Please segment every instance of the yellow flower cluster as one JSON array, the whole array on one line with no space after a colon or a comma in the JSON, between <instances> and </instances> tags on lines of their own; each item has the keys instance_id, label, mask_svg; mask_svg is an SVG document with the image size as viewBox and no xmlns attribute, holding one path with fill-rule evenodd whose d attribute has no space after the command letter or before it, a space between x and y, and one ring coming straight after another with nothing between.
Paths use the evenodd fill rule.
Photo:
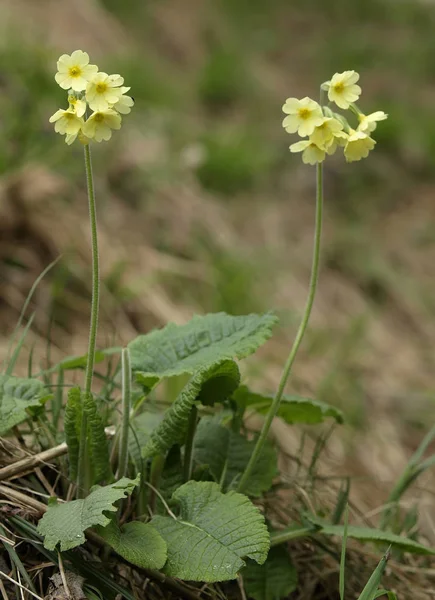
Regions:
<instances>
[{"instance_id":1,"label":"yellow flower cluster","mask_svg":"<svg viewBox=\"0 0 435 600\"><path fill-rule=\"evenodd\" d=\"M356 104L362 91L358 84L359 74L354 71L346 71L342 73L337 73L328 81L321 85L322 92L327 92L329 103L323 106L308 97L302 99L288 98L283 107L283 112L287 115L283 121L283 126L288 133L297 133L302 137L309 137L290 146L290 152L302 152L302 159L304 163L313 165L324 161L327 155L333 155L339 146L344 148L344 155L347 162L351 162L366 158L377 142L370 136L376 128L378 122L386 119L387 115L380 110L368 115L363 114ZM351 111L359 121L355 129L351 127L344 116L333 111L330 105L332 103L342 109Z\"/></svg>"},{"instance_id":2,"label":"yellow flower cluster","mask_svg":"<svg viewBox=\"0 0 435 600\"><path fill-rule=\"evenodd\" d=\"M68 91L68 110L59 109L50 117L49 121L54 124L56 132L66 136L65 141L69 146L78 138L82 143L87 144L92 140L98 142L111 139L112 131L121 129L121 114L129 114L134 103L132 98L126 94L131 88L123 86L125 80L119 74L109 75L103 72L99 72L96 65L89 64L89 54L80 50L76 50L70 55L64 54L58 59L55 79L61 88ZM88 109L93 112L87 116Z\"/></svg>"}]
</instances>

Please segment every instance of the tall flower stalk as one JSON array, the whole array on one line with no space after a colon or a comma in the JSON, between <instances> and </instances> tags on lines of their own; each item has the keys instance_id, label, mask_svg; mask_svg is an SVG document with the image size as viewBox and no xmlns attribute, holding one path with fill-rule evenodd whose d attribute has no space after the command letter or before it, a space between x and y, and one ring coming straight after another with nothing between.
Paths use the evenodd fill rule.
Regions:
<instances>
[{"instance_id":1,"label":"tall flower stalk","mask_svg":"<svg viewBox=\"0 0 435 600\"><path fill-rule=\"evenodd\" d=\"M284 367L280 382L274 399L265 419L263 426L247 466L239 482L238 491L243 492L251 474L263 450L272 422L278 411L282 398L286 384L290 375L293 364L307 328L309 321L316 293L319 273L321 240L323 213L323 163L317 163L316 209L314 247L309 292L302 319L293 344Z\"/></svg>"},{"instance_id":2,"label":"tall flower stalk","mask_svg":"<svg viewBox=\"0 0 435 600\"><path fill-rule=\"evenodd\" d=\"M92 252L92 294L89 338L84 389L84 398L91 394L94 367L99 307L99 293L100 289L97 214L90 145L91 141L98 142L110 140L113 131L121 128L122 116L129 113L134 103L132 98L125 93L131 88L123 86L125 80L118 74L111 75L98 71L98 67L89 63L89 55L81 50L76 50L70 55L64 54L58 59L55 79L61 88L67 91L68 108L57 110L50 118L50 122L54 123L55 131L65 136L65 141L69 146L78 140L84 145L84 157L86 176ZM87 446L88 422L86 413L83 409L80 428L77 486L79 496L86 496L88 489L89 468ZM88 108L91 113L87 118Z\"/></svg>"},{"instance_id":3,"label":"tall flower stalk","mask_svg":"<svg viewBox=\"0 0 435 600\"><path fill-rule=\"evenodd\" d=\"M285 388L293 365L308 325L316 293L319 273L323 207L323 163L327 156L335 153L338 147L343 147L346 161L351 162L365 158L374 147L376 142L371 136L379 121L385 120L387 116L384 112L380 111L365 116L356 104L362 91L357 83L360 75L353 70L334 74L330 81L321 84L321 103L326 91L329 100L328 105L322 105L308 97L302 99L288 98L283 107L283 112L287 114L283 121L283 126L288 133L298 133L301 138L308 137L290 146L290 152L302 152L302 159L305 164L316 165L316 208L314 246L309 291L302 319L282 373L278 388L247 466L239 482L238 491L243 492L262 452L273 420L278 412ZM344 110L349 110L358 121L358 125L353 129L345 116L336 112L330 107L331 103Z\"/></svg>"}]
</instances>

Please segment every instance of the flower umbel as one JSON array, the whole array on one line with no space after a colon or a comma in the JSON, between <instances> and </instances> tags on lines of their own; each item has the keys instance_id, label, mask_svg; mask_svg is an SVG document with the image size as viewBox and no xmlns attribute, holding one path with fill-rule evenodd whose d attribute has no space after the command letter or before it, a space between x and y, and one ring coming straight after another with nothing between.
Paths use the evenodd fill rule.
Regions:
<instances>
[{"instance_id":1,"label":"flower umbel","mask_svg":"<svg viewBox=\"0 0 435 600\"><path fill-rule=\"evenodd\" d=\"M328 92L328 97L330 101L335 103L338 106L343 109L349 108L350 104L357 101L362 91L360 86L356 84L359 79L359 74L354 71L346 71L342 73L336 73L328 83L329 87Z\"/></svg>"},{"instance_id":2,"label":"flower umbel","mask_svg":"<svg viewBox=\"0 0 435 600\"><path fill-rule=\"evenodd\" d=\"M312 134L316 126L320 125L323 120L323 114L320 105L309 97L306 97L300 100L295 98L288 98L285 103L282 110L287 114L283 121L283 126L289 134L297 132L302 137Z\"/></svg>"},{"instance_id":3,"label":"flower umbel","mask_svg":"<svg viewBox=\"0 0 435 600\"><path fill-rule=\"evenodd\" d=\"M346 71L342 73L335 73L331 79L321 85L321 104L307 97L300 100L296 98L287 98L282 110L287 114L282 123L288 133L297 133L302 137L309 138L295 143L290 146L291 153L302 152L302 162L312 165L322 163L328 155L333 155L340 146L344 149L344 155L347 162L357 161L368 156L369 152L375 147L376 141L371 137L371 133L376 129L377 123L386 119L388 115L382 111L377 111L366 116L355 103L361 93L361 87L355 83L359 80L359 74L354 71ZM358 125L352 126L348 118L329 105L321 105L325 91L329 99L341 108L346 109L358 120Z\"/></svg>"},{"instance_id":4,"label":"flower umbel","mask_svg":"<svg viewBox=\"0 0 435 600\"><path fill-rule=\"evenodd\" d=\"M89 55L81 50L76 50L71 55L63 54L57 62L58 70L54 78L62 89L68 90L68 100L69 108L65 110L60 109L50 118L50 122L55 124L55 131L65 136L65 141L69 146L77 139L83 144L87 145L91 141L99 142L111 139L112 131L120 129L122 119L120 114L129 114L134 103L133 98L125 94L131 89L123 86L124 80L120 74L109 75L103 72L98 72L98 66L89 64ZM91 115L86 119L89 110L93 111Z\"/></svg>"}]
</instances>

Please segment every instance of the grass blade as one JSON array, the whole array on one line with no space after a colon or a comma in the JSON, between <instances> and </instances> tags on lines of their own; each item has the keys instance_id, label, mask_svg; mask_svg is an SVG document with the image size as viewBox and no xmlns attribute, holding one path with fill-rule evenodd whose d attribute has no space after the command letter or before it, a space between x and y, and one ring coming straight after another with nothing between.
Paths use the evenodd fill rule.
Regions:
<instances>
[{"instance_id":1,"label":"grass blade","mask_svg":"<svg viewBox=\"0 0 435 600\"><path fill-rule=\"evenodd\" d=\"M37 278L33 284L29 292L25 301L22 309L16 326L10 338L7 351L6 356L3 362L2 369L3 371L8 362L12 348L14 342L20 328L26 311L32 298L34 293L38 286L41 281L50 270L54 267L56 263L60 260L61 256L59 256L46 267ZM5 374L12 374L8 369Z\"/></svg>"},{"instance_id":2,"label":"grass blade","mask_svg":"<svg viewBox=\"0 0 435 600\"><path fill-rule=\"evenodd\" d=\"M340 562L339 583L339 588L340 600L344 600L345 586L345 572L346 550L347 539L348 527L348 505L346 505L344 517L344 533L342 541L341 558Z\"/></svg>"},{"instance_id":3,"label":"grass blade","mask_svg":"<svg viewBox=\"0 0 435 600\"><path fill-rule=\"evenodd\" d=\"M381 579L385 569L390 555L390 547L384 555L373 572L369 580L360 595L358 600L375 600L378 596L378 588L380 584Z\"/></svg>"},{"instance_id":4,"label":"grass blade","mask_svg":"<svg viewBox=\"0 0 435 600\"><path fill-rule=\"evenodd\" d=\"M24 329L10 360L7 366L5 373L7 375L12 375L13 370L26 337L35 316L35 313L33 313L27 323Z\"/></svg>"}]
</instances>

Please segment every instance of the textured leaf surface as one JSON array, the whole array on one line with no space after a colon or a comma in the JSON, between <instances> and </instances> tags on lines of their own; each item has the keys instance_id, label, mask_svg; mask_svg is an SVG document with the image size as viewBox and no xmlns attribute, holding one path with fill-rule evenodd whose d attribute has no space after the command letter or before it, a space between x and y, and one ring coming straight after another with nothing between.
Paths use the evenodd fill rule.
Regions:
<instances>
[{"instance_id":1,"label":"textured leaf surface","mask_svg":"<svg viewBox=\"0 0 435 600\"><path fill-rule=\"evenodd\" d=\"M36 379L28 378L21 378L5 375L0 375L0 436L5 434L13 427L26 420L29 416L28 410L39 407L51 397L42 382Z\"/></svg>"},{"instance_id":2,"label":"textured leaf surface","mask_svg":"<svg viewBox=\"0 0 435 600\"><path fill-rule=\"evenodd\" d=\"M178 519L160 516L154 517L151 523L159 532L166 541L168 548L168 560L163 570L167 575L186 580L210 582L233 580L244 565L243 557L248 557L262 564L266 559L270 544L269 535L262 515L246 496L233 492L222 494L217 484L210 482L197 482L191 481L181 486L174 494L172 498L180 504L180 515Z\"/></svg>"},{"instance_id":3,"label":"textured leaf surface","mask_svg":"<svg viewBox=\"0 0 435 600\"><path fill-rule=\"evenodd\" d=\"M200 465L208 465L210 472L216 481L220 483L223 476L223 491L236 487L239 479L249 461L255 445L255 441L249 441L241 435L230 430L217 422L213 418L205 417L199 423L194 441L194 460ZM274 478L277 474L277 458L274 448L267 443L246 485L245 492L248 496L259 496L271 487Z\"/></svg>"},{"instance_id":4,"label":"textured leaf surface","mask_svg":"<svg viewBox=\"0 0 435 600\"><path fill-rule=\"evenodd\" d=\"M289 424L297 423L314 424L321 423L325 418L330 417L334 418L338 424L343 422L343 416L341 411L332 406L320 401L293 395L285 395L282 399L277 415ZM273 397L252 392L246 386L241 386L234 394L234 398L239 405L243 408L248 408L254 410L260 414L266 415L273 401Z\"/></svg>"},{"instance_id":5,"label":"textured leaf surface","mask_svg":"<svg viewBox=\"0 0 435 600\"><path fill-rule=\"evenodd\" d=\"M105 480L110 479L112 475L110 462L108 442L104 430L104 426L95 401L92 394L83 395L83 409L87 416L89 448L93 475L93 482L98 483Z\"/></svg>"},{"instance_id":6,"label":"textured leaf surface","mask_svg":"<svg viewBox=\"0 0 435 600\"><path fill-rule=\"evenodd\" d=\"M167 411L161 423L152 433L149 441L143 451L143 457L149 457L163 453L170 449L172 445L184 443L190 412L193 405L199 402L207 403L225 400L239 386L240 374L236 363L230 359L201 369L193 376Z\"/></svg>"},{"instance_id":7,"label":"textured leaf surface","mask_svg":"<svg viewBox=\"0 0 435 600\"><path fill-rule=\"evenodd\" d=\"M290 559L287 550L281 546L270 550L266 561L262 566L251 562L243 569L242 573L244 585L248 596L255 600L279 600L287 597L290 593L296 589L298 579L296 570Z\"/></svg>"},{"instance_id":8,"label":"textured leaf surface","mask_svg":"<svg viewBox=\"0 0 435 600\"><path fill-rule=\"evenodd\" d=\"M75 481L77 477L78 461L79 457L80 435L80 430L82 415L82 408L81 393L80 388L76 387L70 389L68 393L68 399L65 410L64 423L64 427L66 442L68 447L69 467L69 475L71 480Z\"/></svg>"},{"instance_id":9,"label":"textured leaf surface","mask_svg":"<svg viewBox=\"0 0 435 600\"><path fill-rule=\"evenodd\" d=\"M133 521L126 524L120 529L112 520L107 527L99 527L98 532L118 554L131 563L142 568L155 569L161 569L165 564L167 557L167 546L165 541L155 528L150 525L137 521Z\"/></svg>"},{"instance_id":10,"label":"textured leaf surface","mask_svg":"<svg viewBox=\"0 0 435 600\"><path fill-rule=\"evenodd\" d=\"M68 550L84 543L85 539L84 531L90 527L98 525L107 526L111 519L103 513L108 512L113 512L117 510L114 503L118 500L132 493L134 487L139 484L139 476L134 480L123 478L115 483L103 487L95 486L87 498L64 503L57 503L49 505L47 511L38 524L39 533L45 536L44 545L47 549L52 550L60 543L60 551Z\"/></svg>"},{"instance_id":11,"label":"textured leaf surface","mask_svg":"<svg viewBox=\"0 0 435 600\"><path fill-rule=\"evenodd\" d=\"M133 372L138 371L144 376L169 377L186 373L195 373L198 369L208 366L225 359L242 358L251 354L271 336L272 328L277 323L277 317L270 313L261 315L253 314L245 316L231 316L222 312L203 316L196 316L186 324L179 326L171 323L162 329L138 337L129 344Z\"/></svg>"}]
</instances>

